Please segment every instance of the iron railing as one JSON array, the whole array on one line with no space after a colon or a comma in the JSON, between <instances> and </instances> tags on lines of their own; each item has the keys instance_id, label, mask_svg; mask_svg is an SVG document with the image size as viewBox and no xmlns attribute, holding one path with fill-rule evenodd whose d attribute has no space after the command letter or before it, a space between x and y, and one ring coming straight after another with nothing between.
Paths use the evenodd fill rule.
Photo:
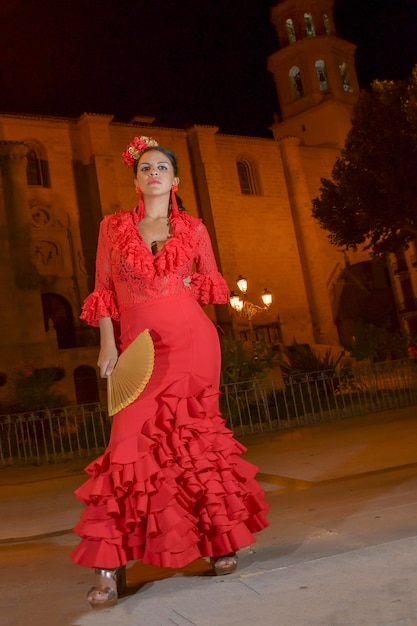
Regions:
<instances>
[{"instance_id":1,"label":"iron railing","mask_svg":"<svg viewBox=\"0 0 417 626\"><path fill-rule=\"evenodd\" d=\"M87 457L101 453L107 445L111 424L102 406L98 403L94 404L81 405L15 414L0 415L0 465L44 463L55 462L76 457Z\"/></svg>"},{"instance_id":2,"label":"iron railing","mask_svg":"<svg viewBox=\"0 0 417 626\"><path fill-rule=\"evenodd\" d=\"M288 428L342 419L407 406L417 405L417 360L410 359L378 363L365 368L344 368L340 370L331 369L322 371L284 375L282 382L279 386L271 380L241 382L224 386L220 401L223 414L236 436L269 430Z\"/></svg>"},{"instance_id":3,"label":"iron railing","mask_svg":"<svg viewBox=\"0 0 417 626\"><path fill-rule=\"evenodd\" d=\"M246 381L225 385L221 387L220 407L228 427L238 436L270 430L289 428L336 420L407 406L417 405L417 360L408 359L374 364L365 368L351 368L285 375L278 384L271 379ZM89 404L0 416L0 466L53 463L77 457L90 457L103 453L108 441L112 422L101 404Z\"/></svg>"}]
</instances>

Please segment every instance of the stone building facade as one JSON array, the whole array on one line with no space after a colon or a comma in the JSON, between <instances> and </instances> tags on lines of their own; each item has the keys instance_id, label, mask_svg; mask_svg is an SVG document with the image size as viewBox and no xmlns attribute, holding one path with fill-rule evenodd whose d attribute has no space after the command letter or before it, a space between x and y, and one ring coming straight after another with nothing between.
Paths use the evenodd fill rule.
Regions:
<instances>
[{"instance_id":1,"label":"stone building facade","mask_svg":"<svg viewBox=\"0 0 417 626\"><path fill-rule=\"evenodd\" d=\"M337 37L332 15L333 0L285 0L270 10L280 47L267 61L276 83L282 112L271 126L272 139L220 134L215 126L195 126L185 129L157 128L152 119L138 117L129 123L115 122L111 116L86 113L75 119L68 119L0 113L0 284L3 290L0 305L0 370L10 375L14 367L28 362L64 367L66 375L60 385L73 403L87 402L104 393L104 384L96 375L97 333L79 321L80 306L94 284L94 261L99 223L104 215L133 208L136 200L131 170L122 163L121 154L134 135L148 134L176 152L180 166L180 194L187 211L202 218L209 229L220 269L234 291L238 274L246 276L249 283L248 299L260 305L260 292L267 287L273 296L273 304L254 318L255 330L263 327L270 341L290 344L294 340L321 348L340 346L341 334L349 332L349 314L344 318L340 313L346 267L370 263L362 252L348 256L331 246L311 215L311 201L318 193L321 177L329 177L350 125L351 113L359 92L354 64L354 46ZM228 305L207 308L209 316L225 329L246 335L247 319L236 316ZM376 273L372 280L384 282L384 276ZM7 397L7 384L0 392Z\"/></svg>"}]
</instances>

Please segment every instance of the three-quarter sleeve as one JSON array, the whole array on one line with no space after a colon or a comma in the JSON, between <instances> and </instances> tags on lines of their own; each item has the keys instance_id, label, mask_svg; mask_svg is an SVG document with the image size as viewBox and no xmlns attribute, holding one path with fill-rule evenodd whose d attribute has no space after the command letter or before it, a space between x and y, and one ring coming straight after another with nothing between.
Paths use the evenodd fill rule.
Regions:
<instances>
[{"instance_id":1,"label":"three-quarter sleeve","mask_svg":"<svg viewBox=\"0 0 417 626\"><path fill-rule=\"evenodd\" d=\"M114 320L119 320L120 316L114 285L112 274L110 238L108 231L108 222L105 217L100 224L96 258L95 287L93 292L87 296L84 302L80 318L93 326L98 326L99 319L109 316Z\"/></svg>"},{"instance_id":2,"label":"three-quarter sleeve","mask_svg":"<svg viewBox=\"0 0 417 626\"><path fill-rule=\"evenodd\" d=\"M201 305L212 304L223 304L228 302L229 298L229 289L225 280L218 270L212 246L208 232L205 226L201 223L198 228L198 236L195 256L196 272L191 273L191 281L190 286L193 294L196 299Z\"/></svg>"}]
</instances>

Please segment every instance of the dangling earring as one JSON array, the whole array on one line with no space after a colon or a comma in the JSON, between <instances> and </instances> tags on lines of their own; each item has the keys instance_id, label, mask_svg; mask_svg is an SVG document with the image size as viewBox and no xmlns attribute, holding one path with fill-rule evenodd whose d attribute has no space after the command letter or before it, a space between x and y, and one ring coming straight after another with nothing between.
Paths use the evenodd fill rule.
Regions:
<instances>
[{"instance_id":1,"label":"dangling earring","mask_svg":"<svg viewBox=\"0 0 417 626\"><path fill-rule=\"evenodd\" d=\"M171 191L171 198L170 213L170 217L173 216L177 216L179 215L179 211L177 202L176 193L175 193L178 188L178 186L177 185L173 185Z\"/></svg>"},{"instance_id":2,"label":"dangling earring","mask_svg":"<svg viewBox=\"0 0 417 626\"><path fill-rule=\"evenodd\" d=\"M139 186L135 187L135 190L137 194L140 194L141 192L139 187L137 187Z\"/></svg>"},{"instance_id":3,"label":"dangling earring","mask_svg":"<svg viewBox=\"0 0 417 626\"><path fill-rule=\"evenodd\" d=\"M139 220L143 219L145 215L145 208L143 196L141 192L139 187L136 187L136 192L138 193L139 197L139 202L137 207L136 210L137 215Z\"/></svg>"}]
</instances>

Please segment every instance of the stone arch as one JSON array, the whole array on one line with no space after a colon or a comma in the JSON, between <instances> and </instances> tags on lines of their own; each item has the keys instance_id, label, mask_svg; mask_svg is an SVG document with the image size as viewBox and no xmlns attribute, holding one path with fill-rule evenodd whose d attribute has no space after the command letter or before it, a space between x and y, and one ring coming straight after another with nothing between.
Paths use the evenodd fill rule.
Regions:
<instances>
[{"instance_id":1,"label":"stone arch","mask_svg":"<svg viewBox=\"0 0 417 626\"><path fill-rule=\"evenodd\" d=\"M324 28L327 35L331 35L332 34L332 30L331 23L329 17L326 13L323 13L322 16Z\"/></svg>"},{"instance_id":2,"label":"stone arch","mask_svg":"<svg viewBox=\"0 0 417 626\"><path fill-rule=\"evenodd\" d=\"M315 37L316 34L314 24L313 17L311 13L304 13L304 18L306 33L308 37Z\"/></svg>"},{"instance_id":3,"label":"stone arch","mask_svg":"<svg viewBox=\"0 0 417 626\"><path fill-rule=\"evenodd\" d=\"M39 141L31 140L23 140L28 150L26 156L27 161L26 172L27 183L29 186L50 187L50 183L49 166L46 151L44 147Z\"/></svg>"},{"instance_id":4,"label":"stone arch","mask_svg":"<svg viewBox=\"0 0 417 626\"><path fill-rule=\"evenodd\" d=\"M239 181L241 192L244 195L258 195L259 191L259 185L258 178L256 172L256 168L252 160L246 157L239 157L236 161L236 165Z\"/></svg>"},{"instance_id":5,"label":"stone arch","mask_svg":"<svg viewBox=\"0 0 417 626\"><path fill-rule=\"evenodd\" d=\"M48 333L51 322L57 334L57 341L59 349L63 349L76 347L76 339L73 313L71 305L63 296L55 293L46 293L41 295L44 318L45 329Z\"/></svg>"},{"instance_id":6,"label":"stone arch","mask_svg":"<svg viewBox=\"0 0 417 626\"><path fill-rule=\"evenodd\" d=\"M319 59L315 61L315 66L317 78L319 83L320 91L324 91L324 92L328 91L329 87L328 83L327 72L325 63L323 59Z\"/></svg>"},{"instance_id":7,"label":"stone arch","mask_svg":"<svg viewBox=\"0 0 417 626\"><path fill-rule=\"evenodd\" d=\"M350 348L359 327L365 327L371 324L379 329L388 324L392 329L398 327L398 320L395 301L385 259L379 258L346 265L340 268L337 275L332 283L330 293L334 320L337 327L341 344L345 347Z\"/></svg>"},{"instance_id":8,"label":"stone arch","mask_svg":"<svg viewBox=\"0 0 417 626\"><path fill-rule=\"evenodd\" d=\"M348 68L346 62L342 60L343 61L340 61L338 65L341 78L343 86L343 90L346 92L352 92L353 90L352 86L351 86L349 73Z\"/></svg>"},{"instance_id":9,"label":"stone arch","mask_svg":"<svg viewBox=\"0 0 417 626\"><path fill-rule=\"evenodd\" d=\"M296 32L294 26L293 20L290 18L288 18L285 23L288 39L288 41L290 44L295 42L296 40Z\"/></svg>"},{"instance_id":10,"label":"stone arch","mask_svg":"<svg viewBox=\"0 0 417 626\"><path fill-rule=\"evenodd\" d=\"M295 98L302 98L304 95L304 89L301 74L300 68L297 66L293 66L289 72L289 76L292 89Z\"/></svg>"}]
</instances>

